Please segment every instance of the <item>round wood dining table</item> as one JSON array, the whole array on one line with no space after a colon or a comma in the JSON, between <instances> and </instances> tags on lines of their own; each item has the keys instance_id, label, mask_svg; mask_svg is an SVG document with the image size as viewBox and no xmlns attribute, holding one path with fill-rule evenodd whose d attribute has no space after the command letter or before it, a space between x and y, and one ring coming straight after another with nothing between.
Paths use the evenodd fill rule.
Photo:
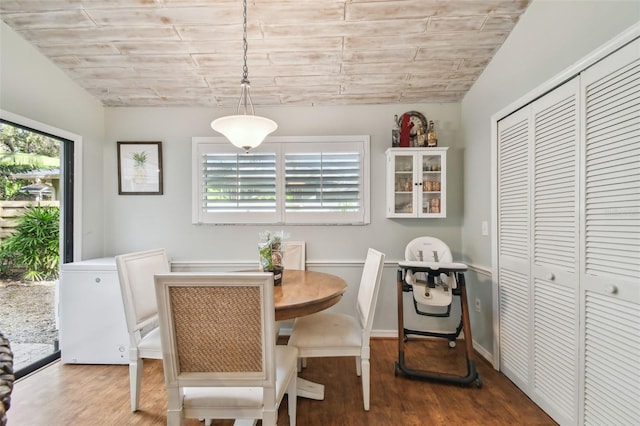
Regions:
<instances>
[{"instance_id":1,"label":"round wood dining table","mask_svg":"<svg viewBox=\"0 0 640 426\"><path fill-rule=\"evenodd\" d=\"M303 270L291 270L285 269L283 273L282 284L274 287L275 320L279 321L292 319L321 311L334 305L340 301L347 287L345 280L337 276L322 272Z\"/></svg>"}]
</instances>

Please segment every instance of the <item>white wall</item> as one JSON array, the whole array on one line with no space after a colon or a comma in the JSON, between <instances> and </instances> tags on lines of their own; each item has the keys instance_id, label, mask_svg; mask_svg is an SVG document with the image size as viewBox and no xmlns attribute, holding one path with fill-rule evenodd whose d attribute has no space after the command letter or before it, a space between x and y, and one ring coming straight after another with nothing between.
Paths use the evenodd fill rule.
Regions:
<instances>
[{"instance_id":1,"label":"white wall","mask_svg":"<svg viewBox=\"0 0 640 426\"><path fill-rule=\"evenodd\" d=\"M312 107L280 108L260 108L258 112L275 120L280 125L275 135L371 134L371 224L363 226L296 226L280 227L290 234L290 239L307 241L307 255L310 260L363 260L368 246L373 246L386 253L389 259L403 258L405 244L413 237L429 233L448 241L454 251L460 252L459 226L462 222L461 151L455 146L459 135L459 104L438 105L348 106L326 108ZM210 128L210 121L223 113L209 109L174 108L106 108L105 173L106 224L105 249L107 255L159 245L166 246L175 260L201 260L212 259L229 260L256 259L258 233L269 226L219 226L191 224L191 137L196 136L220 136ZM416 108L441 125L439 136L442 145L449 146L449 194L448 219L385 219L385 150L389 147L393 115ZM164 196L132 196L117 194L116 141L163 141Z\"/></svg>"},{"instance_id":2,"label":"white wall","mask_svg":"<svg viewBox=\"0 0 640 426\"><path fill-rule=\"evenodd\" d=\"M637 0L629 1L563 1L534 0L523 15L514 30L463 100L461 110L463 124L465 209L462 250L468 263L490 269L492 264L490 238L481 236L481 221L491 222L491 131L490 126L491 116L560 73L629 27L640 22L640 4ZM491 348L493 339L491 306L492 300L491 278L485 274L472 275L469 288L471 303L478 297L482 302L482 314L478 315L472 311L473 337L483 348Z\"/></svg>"},{"instance_id":3,"label":"white wall","mask_svg":"<svg viewBox=\"0 0 640 426\"><path fill-rule=\"evenodd\" d=\"M103 254L103 226L102 171L103 167L102 150L104 123L104 111L101 105L83 89L70 80L64 73L4 23L0 21L0 109L61 130L81 136L84 154L83 165L87 173L76 178L82 180L83 188L82 249L84 258L99 256Z\"/></svg>"},{"instance_id":4,"label":"white wall","mask_svg":"<svg viewBox=\"0 0 640 426\"><path fill-rule=\"evenodd\" d=\"M104 157L105 175L105 255L111 255L160 246L166 247L173 261L180 262L199 260L236 263L257 262L258 233L266 229L275 230L282 229L289 234L291 240L305 240L307 244L307 258L310 269L332 271L346 278L350 288L340 307L353 307L361 270L368 246L386 253L388 263L380 296L374 329L396 331L397 311L395 290L396 266L390 263L404 258L404 248L409 241L417 236L432 235L442 239L450 245L455 257L460 258L460 227L462 223L462 152L458 146L460 134L459 104L418 105L257 108L257 113L273 119L280 125L274 136L368 134L371 138L371 224L363 226L222 226L191 224L191 138L195 136L220 136L209 127L211 120L234 111L203 108L106 108ZM391 132L393 115L416 109L435 121L440 144L448 147L448 217L444 219L385 219L385 151L391 144ZM163 141L164 195L158 196L117 195L116 141Z\"/></svg>"}]
</instances>

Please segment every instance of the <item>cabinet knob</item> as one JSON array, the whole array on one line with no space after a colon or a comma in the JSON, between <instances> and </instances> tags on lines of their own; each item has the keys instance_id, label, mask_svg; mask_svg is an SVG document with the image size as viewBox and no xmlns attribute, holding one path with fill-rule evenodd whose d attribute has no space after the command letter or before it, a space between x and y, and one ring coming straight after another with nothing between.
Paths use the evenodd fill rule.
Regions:
<instances>
[{"instance_id":1,"label":"cabinet knob","mask_svg":"<svg viewBox=\"0 0 640 426\"><path fill-rule=\"evenodd\" d=\"M609 294L616 294L618 290L616 286L612 284L610 284L605 286L605 291Z\"/></svg>"},{"instance_id":2,"label":"cabinet knob","mask_svg":"<svg viewBox=\"0 0 640 426\"><path fill-rule=\"evenodd\" d=\"M102 282L101 281L101 280L98 276L96 279L95 277L95 282L98 283Z\"/></svg>"}]
</instances>

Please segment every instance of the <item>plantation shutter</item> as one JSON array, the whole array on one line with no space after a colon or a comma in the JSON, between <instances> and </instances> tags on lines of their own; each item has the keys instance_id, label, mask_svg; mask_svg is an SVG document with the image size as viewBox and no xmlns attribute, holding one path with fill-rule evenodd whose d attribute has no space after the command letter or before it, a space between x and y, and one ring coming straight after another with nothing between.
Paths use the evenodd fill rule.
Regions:
<instances>
[{"instance_id":1,"label":"plantation shutter","mask_svg":"<svg viewBox=\"0 0 640 426\"><path fill-rule=\"evenodd\" d=\"M359 153L320 153L288 154L285 159L285 165L286 211L322 211L326 212L343 211L357 211L360 205L360 196Z\"/></svg>"},{"instance_id":2,"label":"plantation shutter","mask_svg":"<svg viewBox=\"0 0 640 426\"><path fill-rule=\"evenodd\" d=\"M365 135L348 136L272 137L248 153L243 153L223 138L192 138L192 223L227 224L365 224L370 222L369 203L369 137Z\"/></svg>"},{"instance_id":3,"label":"plantation shutter","mask_svg":"<svg viewBox=\"0 0 640 426\"><path fill-rule=\"evenodd\" d=\"M203 209L207 212L250 212L275 211L276 205L276 157L274 153L264 154L241 154L207 154L203 156L203 177L204 186L202 195L203 199Z\"/></svg>"},{"instance_id":4,"label":"plantation shutter","mask_svg":"<svg viewBox=\"0 0 640 426\"><path fill-rule=\"evenodd\" d=\"M194 196L197 200L198 210L197 223L236 223L244 221L255 223L273 223L278 218L277 190L277 152L262 147L247 154L240 152L232 145L208 144L199 144L198 154L194 161L194 178L198 183L194 188Z\"/></svg>"},{"instance_id":5,"label":"plantation shutter","mask_svg":"<svg viewBox=\"0 0 640 426\"><path fill-rule=\"evenodd\" d=\"M285 214L287 222L302 223L313 221L321 222L325 221L351 223L363 222L363 193L364 189L362 144L352 144L347 143L338 145L316 144L302 148L298 145L287 147L285 154Z\"/></svg>"}]
</instances>

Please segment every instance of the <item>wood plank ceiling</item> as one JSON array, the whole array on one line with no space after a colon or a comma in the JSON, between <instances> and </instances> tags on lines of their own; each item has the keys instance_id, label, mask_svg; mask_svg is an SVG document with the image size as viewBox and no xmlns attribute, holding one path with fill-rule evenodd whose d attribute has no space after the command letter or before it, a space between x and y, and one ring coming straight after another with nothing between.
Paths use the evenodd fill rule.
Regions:
<instances>
[{"instance_id":1,"label":"wood plank ceiling","mask_svg":"<svg viewBox=\"0 0 640 426\"><path fill-rule=\"evenodd\" d=\"M459 102L507 37L531 0L249 0L248 5L248 68L254 105L319 105ZM243 58L242 31L242 0L0 0L0 15L3 21L36 47L75 81L107 106L235 106L239 97Z\"/></svg>"}]
</instances>

